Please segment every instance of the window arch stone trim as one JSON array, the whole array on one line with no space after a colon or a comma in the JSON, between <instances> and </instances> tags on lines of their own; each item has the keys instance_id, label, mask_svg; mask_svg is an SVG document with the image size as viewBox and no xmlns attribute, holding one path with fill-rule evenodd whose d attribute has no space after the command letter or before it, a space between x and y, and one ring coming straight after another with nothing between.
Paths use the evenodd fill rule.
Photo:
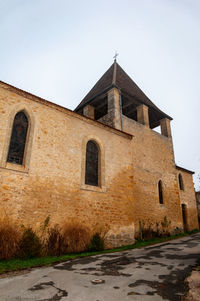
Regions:
<instances>
[{"instance_id":1,"label":"window arch stone trim","mask_svg":"<svg viewBox=\"0 0 200 301\"><path fill-rule=\"evenodd\" d=\"M34 123L35 125L33 113L31 111L27 106L19 104L13 108L9 114L7 128L5 134L3 153L0 164L1 168L4 168L21 172L25 172L26 173L29 171L31 154L32 145L34 132ZM12 132L14 119L17 113L21 112L21 110L25 114L28 120L28 127L24 151L24 155L22 165L17 164L9 162L7 162L7 160Z\"/></svg>"},{"instance_id":2,"label":"window arch stone trim","mask_svg":"<svg viewBox=\"0 0 200 301\"><path fill-rule=\"evenodd\" d=\"M97 137L93 135L89 135L85 137L84 136L82 143L82 153L81 172L81 189L99 192L104 192L106 191L105 182L105 153L104 146L100 139ZM98 181L99 185L98 186L94 186L85 184L86 161L86 149L88 141L90 141L90 140L95 142L97 146L99 149L98 168Z\"/></svg>"}]
</instances>

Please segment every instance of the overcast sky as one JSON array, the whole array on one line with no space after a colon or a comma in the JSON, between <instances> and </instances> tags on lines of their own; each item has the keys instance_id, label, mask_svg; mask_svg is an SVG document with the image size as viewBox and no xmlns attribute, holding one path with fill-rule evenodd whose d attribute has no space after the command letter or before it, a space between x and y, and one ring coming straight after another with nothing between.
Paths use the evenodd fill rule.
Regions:
<instances>
[{"instance_id":1,"label":"overcast sky","mask_svg":"<svg viewBox=\"0 0 200 301\"><path fill-rule=\"evenodd\" d=\"M113 57L116 50L119 54L118 62L121 66L155 104L167 114L173 117L172 127L176 164L196 172L196 177L200 172L200 56L200 0L103 0L99 1L93 0L76 1L62 0L0 0L0 79L15 86L73 110L113 62ZM196 188L200 188L199 182L195 177Z\"/></svg>"}]
</instances>

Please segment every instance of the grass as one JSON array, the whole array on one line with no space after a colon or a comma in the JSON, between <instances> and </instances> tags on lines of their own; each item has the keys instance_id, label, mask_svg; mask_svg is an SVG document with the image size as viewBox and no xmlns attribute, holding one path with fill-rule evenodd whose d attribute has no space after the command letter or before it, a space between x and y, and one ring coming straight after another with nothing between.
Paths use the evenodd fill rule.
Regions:
<instances>
[{"instance_id":1,"label":"grass","mask_svg":"<svg viewBox=\"0 0 200 301\"><path fill-rule=\"evenodd\" d=\"M26 259L21 259L1 260L0 263L0 274L27 269L29 269L35 267L47 266L52 265L52 264L83 257L107 253L110 253L139 248L151 245L158 243L167 241L186 236L200 232L199 230L194 230L192 231L175 235L169 237L161 238L154 238L150 240L142 241L137 241L135 244L116 248L102 251L77 253L64 255L56 257L57 256L51 256L41 257Z\"/></svg>"}]
</instances>

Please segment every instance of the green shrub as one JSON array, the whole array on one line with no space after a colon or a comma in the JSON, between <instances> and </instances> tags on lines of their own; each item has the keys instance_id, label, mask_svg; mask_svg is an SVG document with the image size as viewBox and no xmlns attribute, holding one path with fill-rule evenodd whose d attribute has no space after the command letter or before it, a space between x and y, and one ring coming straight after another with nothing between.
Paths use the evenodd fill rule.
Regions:
<instances>
[{"instance_id":1,"label":"green shrub","mask_svg":"<svg viewBox=\"0 0 200 301\"><path fill-rule=\"evenodd\" d=\"M144 225L143 229L142 230L142 236L143 240L148 240L153 238L154 237L158 237L158 236L154 230L153 231L152 223L147 224L149 225Z\"/></svg>"},{"instance_id":2,"label":"green shrub","mask_svg":"<svg viewBox=\"0 0 200 301\"><path fill-rule=\"evenodd\" d=\"M166 216L165 216L163 221L161 221L162 231L161 229L162 237L166 237L170 236L169 228L171 224L171 221L168 221Z\"/></svg>"},{"instance_id":3,"label":"green shrub","mask_svg":"<svg viewBox=\"0 0 200 301\"><path fill-rule=\"evenodd\" d=\"M59 256L63 254L66 251L67 247L66 243L65 243L63 235L61 234L61 230L58 225L54 225L53 227L48 229L46 241L45 246L46 254L50 256Z\"/></svg>"},{"instance_id":4,"label":"green shrub","mask_svg":"<svg viewBox=\"0 0 200 301\"><path fill-rule=\"evenodd\" d=\"M104 250L104 240L99 233L96 233L92 236L89 249L91 251L100 251Z\"/></svg>"},{"instance_id":5,"label":"green shrub","mask_svg":"<svg viewBox=\"0 0 200 301\"><path fill-rule=\"evenodd\" d=\"M42 249L42 245L40 240L38 236L35 232L31 227L27 227L26 229L25 227L19 245L19 249L18 256L21 258L25 258L40 257L41 255Z\"/></svg>"}]
</instances>

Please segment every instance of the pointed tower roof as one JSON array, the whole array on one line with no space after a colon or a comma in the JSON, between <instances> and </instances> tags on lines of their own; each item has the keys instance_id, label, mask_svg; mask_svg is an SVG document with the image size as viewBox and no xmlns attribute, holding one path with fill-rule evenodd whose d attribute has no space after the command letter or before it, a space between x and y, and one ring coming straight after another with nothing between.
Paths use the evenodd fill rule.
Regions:
<instances>
[{"instance_id":1,"label":"pointed tower roof","mask_svg":"<svg viewBox=\"0 0 200 301\"><path fill-rule=\"evenodd\" d=\"M149 107L150 127L153 128L159 125L159 121L164 118L173 119L163 112L157 107L154 104L143 92L136 84L126 73L115 60L114 62L89 92L75 109L76 112L81 113L83 107L89 104L93 105L97 110L104 107L104 103L106 99L106 93L114 87L118 88L120 90L122 99L122 106L123 114L130 118L135 119L136 113L136 107L142 104L144 104Z\"/></svg>"}]
</instances>

